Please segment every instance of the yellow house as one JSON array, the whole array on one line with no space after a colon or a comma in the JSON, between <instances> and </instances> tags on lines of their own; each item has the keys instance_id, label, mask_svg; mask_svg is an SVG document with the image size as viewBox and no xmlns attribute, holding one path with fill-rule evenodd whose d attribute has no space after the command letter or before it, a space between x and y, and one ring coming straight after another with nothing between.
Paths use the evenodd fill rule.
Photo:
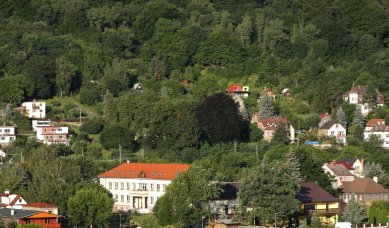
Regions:
<instances>
[{"instance_id":1,"label":"yellow house","mask_svg":"<svg viewBox=\"0 0 389 228\"><path fill-rule=\"evenodd\" d=\"M300 211L295 214L297 220L302 221L306 218L308 225L311 224L312 218L314 215L319 217L323 224L335 224L338 220L338 216L340 212L340 200L330 194L314 182L302 182L299 192L296 198L300 201Z\"/></svg>"}]
</instances>

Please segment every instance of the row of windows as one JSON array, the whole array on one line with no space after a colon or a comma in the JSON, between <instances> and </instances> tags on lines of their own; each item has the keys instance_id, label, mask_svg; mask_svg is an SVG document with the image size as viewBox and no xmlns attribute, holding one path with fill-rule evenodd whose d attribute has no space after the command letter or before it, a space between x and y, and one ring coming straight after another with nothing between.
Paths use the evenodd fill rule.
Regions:
<instances>
[{"instance_id":1,"label":"row of windows","mask_svg":"<svg viewBox=\"0 0 389 228\"><path fill-rule=\"evenodd\" d=\"M5 141L6 137L0 137L1 142L2 141ZM9 140L14 140L16 138L14 137L10 137Z\"/></svg>"},{"instance_id":2,"label":"row of windows","mask_svg":"<svg viewBox=\"0 0 389 228\"><path fill-rule=\"evenodd\" d=\"M161 191L161 184L156 184L138 183L138 186L136 183L132 183L132 185L131 187L131 183L127 182L127 183L124 182L108 182L108 189L113 189L113 183L114 183L114 189L117 190L119 189L119 184L120 186L120 190L124 190L126 186L126 190L141 190L148 191L146 190L155 191ZM162 184L162 190L165 191L166 191L166 184Z\"/></svg>"},{"instance_id":3,"label":"row of windows","mask_svg":"<svg viewBox=\"0 0 389 228\"><path fill-rule=\"evenodd\" d=\"M11 129L4 129L5 134L6 133L10 133L11 131ZM0 132L3 132L3 129L0 129Z\"/></svg>"},{"instance_id":4,"label":"row of windows","mask_svg":"<svg viewBox=\"0 0 389 228\"><path fill-rule=\"evenodd\" d=\"M129 195L119 195L115 194L114 196L113 194L113 197L115 201L115 202L119 202L119 196L120 198L120 202L125 202L130 203L131 200L131 196ZM155 199L152 195L150 198L150 204L154 204L159 198L160 197L155 197Z\"/></svg>"}]
</instances>

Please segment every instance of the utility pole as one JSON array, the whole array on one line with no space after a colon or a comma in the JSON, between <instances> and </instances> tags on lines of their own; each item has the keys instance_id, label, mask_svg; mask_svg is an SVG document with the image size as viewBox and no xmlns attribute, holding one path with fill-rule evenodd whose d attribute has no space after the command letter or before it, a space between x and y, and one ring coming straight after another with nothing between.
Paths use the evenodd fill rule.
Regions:
<instances>
[{"instance_id":1,"label":"utility pole","mask_svg":"<svg viewBox=\"0 0 389 228\"><path fill-rule=\"evenodd\" d=\"M122 156L121 146L119 144L119 164L121 164Z\"/></svg>"},{"instance_id":2,"label":"utility pole","mask_svg":"<svg viewBox=\"0 0 389 228\"><path fill-rule=\"evenodd\" d=\"M257 161L259 161L259 157L258 144L256 144L256 155Z\"/></svg>"},{"instance_id":3,"label":"utility pole","mask_svg":"<svg viewBox=\"0 0 389 228\"><path fill-rule=\"evenodd\" d=\"M81 126L82 118L82 112L80 107L79 112L80 110L79 117L79 122Z\"/></svg>"}]
</instances>

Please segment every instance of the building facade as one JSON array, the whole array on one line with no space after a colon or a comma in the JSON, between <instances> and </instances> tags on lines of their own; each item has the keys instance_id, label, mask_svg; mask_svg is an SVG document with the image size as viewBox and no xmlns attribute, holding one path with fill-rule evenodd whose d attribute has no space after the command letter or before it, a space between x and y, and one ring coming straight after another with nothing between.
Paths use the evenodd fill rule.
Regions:
<instances>
[{"instance_id":1,"label":"building facade","mask_svg":"<svg viewBox=\"0 0 389 228\"><path fill-rule=\"evenodd\" d=\"M49 145L54 144L62 144L69 145L68 131L68 127L56 126L39 126L41 127L36 127L36 135L37 139L44 143Z\"/></svg>"},{"instance_id":2,"label":"building facade","mask_svg":"<svg viewBox=\"0 0 389 228\"><path fill-rule=\"evenodd\" d=\"M1 126L0 129L0 145L2 146L6 146L13 142L16 138L16 136L15 127L11 126Z\"/></svg>"},{"instance_id":3,"label":"building facade","mask_svg":"<svg viewBox=\"0 0 389 228\"><path fill-rule=\"evenodd\" d=\"M46 107L45 102L33 101L31 102L26 102L22 103L22 113L27 117L31 119L42 119L46 118Z\"/></svg>"},{"instance_id":4,"label":"building facade","mask_svg":"<svg viewBox=\"0 0 389 228\"><path fill-rule=\"evenodd\" d=\"M274 135L277 130L279 126L285 126L287 133L288 139L289 137L290 142L295 142L296 140L296 133L295 129L289 122L287 118L275 117L271 117L273 118L260 118L258 121L258 128L260 128L263 132L263 139L268 142L269 142L273 139Z\"/></svg>"},{"instance_id":5,"label":"building facade","mask_svg":"<svg viewBox=\"0 0 389 228\"><path fill-rule=\"evenodd\" d=\"M353 85L351 89L346 93L342 96L344 101L350 104L354 104L359 107L360 107L362 115L367 116L367 115L372 109L371 104L368 103L365 98L368 92L368 86L360 86L362 85L355 86ZM376 105L382 107L384 104L384 97L381 92L377 89L375 90L376 104Z\"/></svg>"},{"instance_id":6,"label":"building facade","mask_svg":"<svg viewBox=\"0 0 389 228\"><path fill-rule=\"evenodd\" d=\"M318 136L324 136L335 137L336 141L345 145L346 143L346 131L345 127L340 124L335 122L335 121L330 120L328 121L327 121L318 128Z\"/></svg>"},{"instance_id":7,"label":"building facade","mask_svg":"<svg viewBox=\"0 0 389 228\"><path fill-rule=\"evenodd\" d=\"M108 190L112 195L112 196L115 201L113 209L117 211L136 211L140 213L150 213L154 207L159 198L164 195L166 188L179 173L187 171L190 165L182 164L158 164L136 163L124 163L119 166L100 175L100 184Z\"/></svg>"},{"instance_id":8,"label":"building facade","mask_svg":"<svg viewBox=\"0 0 389 228\"><path fill-rule=\"evenodd\" d=\"M369 140L372 135L374 135L378 137L378 138L382 140L382 147L388 149L389 147L389 126L386 125L384 119L372 119L368 121L364 130L364 140Z\"/></svg>"},{"instance_id":9,"label":"building facade","mask_svg":"<svg viewBox=\"0 0 389 228\"><path fill-rule=\"evenodd\" d=\"M235 85L230 85L229 88L229 93L236 94L243 98L247 98L248 97L250 93L249 88L249 86Z\"/></svg>"},{"instance_id":10,"label":"building facade","mask_svg":"<svg viewBox=\"0 0 389 228\"><path fill-rule=\"evenodd\" d=\"M342 193L339 197L346 203L353 197L358 201L367 204L369 204L375 201L389 201L389 191L382 186L372 179L368 178L358 178L351 182L347 182L343 183L342 189Z\"/></svg>"}]
</instances>

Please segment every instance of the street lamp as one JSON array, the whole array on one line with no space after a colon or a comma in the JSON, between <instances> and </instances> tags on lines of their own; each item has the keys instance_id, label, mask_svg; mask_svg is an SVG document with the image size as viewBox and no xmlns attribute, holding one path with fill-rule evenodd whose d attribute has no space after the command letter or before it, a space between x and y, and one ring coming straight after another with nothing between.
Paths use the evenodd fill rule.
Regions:
<instances>
[{"instance_id":1,"label":"street lamp","mask_svg":"<svg viewBox=\"0 0 389 228\"><path fill-rule=\"evenodd\" d=\"M277 228L276 219L277 221L277 213L275 213L275 228Z\"/></svg>"}]
</instances>

